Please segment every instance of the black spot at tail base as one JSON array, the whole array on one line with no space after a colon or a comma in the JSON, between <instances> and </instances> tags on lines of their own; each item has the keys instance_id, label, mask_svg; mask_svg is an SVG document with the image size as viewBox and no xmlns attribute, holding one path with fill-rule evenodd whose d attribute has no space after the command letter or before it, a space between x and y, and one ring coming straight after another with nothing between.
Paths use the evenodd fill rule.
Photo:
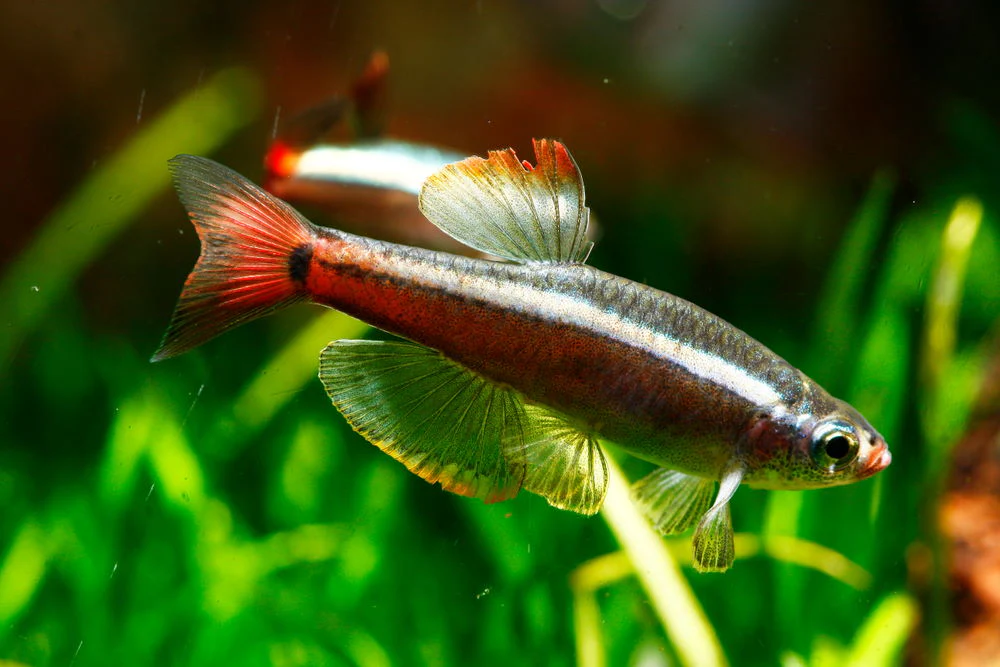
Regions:
<instances>
[{"instance_id":1,"label":"black spot at tail base","mask_svg":"<svg viewBox=\"0 0 1000 667\"><path fill-rule=\"evenodd\" d=\"M289 277L295 282L299 284L304 284L308 274L313 254L313 248L311 244L304 244L294 249L289 257L288 264Z\"/></svg>"}]
</instances>

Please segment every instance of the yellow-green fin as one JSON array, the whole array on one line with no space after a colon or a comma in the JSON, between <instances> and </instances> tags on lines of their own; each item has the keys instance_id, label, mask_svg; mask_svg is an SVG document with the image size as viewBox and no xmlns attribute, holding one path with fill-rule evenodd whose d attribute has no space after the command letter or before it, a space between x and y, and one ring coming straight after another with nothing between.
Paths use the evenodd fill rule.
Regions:
<instances>
[{"instance_id":1,"label":"yellow-green fin","mask_svg":"<svg viewBox=\"0 0 1000 667\"><path fill-rule=\"evenodd\" d=\"M343 340L330 343L321 354L319 375L333 403L357 432L428 482L441 484L448 491L493 502L516 496L525 476L525 466L503 454L504 443L519 442L525 425L525 413L519 394L486 380L428 348L405 342Z\"/></svg>"},{"instance_id":2,"label":"yellow-green fin","mask_svg":"<svg viewBox=\"0 0 1000 667\"><path fill-rule=\"evenodd\" d=\"M483 252L519 262L585 262L593 244L586 237L590 211L585 205L583 181L577 165L564 145L557 141L544 139L533 142L537 165L533 167L526 161L521 162L512 149L490 152L488 158L472 157L447 166L426 180L419 197L420 209L431 222L461 242Z\"/></svg>"},{"instance_id":3,"label":"yellow-green fin","mask_svg":"<svg viewBox=\"0 0 1000 667\"><path fill-rule=\"evenodd\" d=\"M670 535L683 532L697 523L710 507L715 484L713 480L690 475L660 467L631 486L634 500L657 531L664 535Z\"/></svg>"},{"instance_id":4,"label":"yellow-green fin","mask_svg":"<svg viewBox=\"0 0 1000 667\"><path fill-rule=\"evenodd\" d=\"M724 472L720 481L719 490L715 502L698 524L693 537L693 559L695 569L701 572L724 572L732 566L735 554L733 532L729 502L742 480L745 471L743 467L738 465L731 465Z\"/></svg>"},{"instance_id":5,"label":"yellow-green fin","mask_svg":"<svg viewBox=\"0 0 1000 667\"><path fill-rule=\"evenodd\" d=\"M525 462L524 489L545 497L552 506L587 515L595 514L601 507L607 490L608 468L604 453L596 440L569 423L564 418L538 406L525 405L527 420L521 445L509 443L505 450L512 459Z\"/></svg>"}]
</instances>

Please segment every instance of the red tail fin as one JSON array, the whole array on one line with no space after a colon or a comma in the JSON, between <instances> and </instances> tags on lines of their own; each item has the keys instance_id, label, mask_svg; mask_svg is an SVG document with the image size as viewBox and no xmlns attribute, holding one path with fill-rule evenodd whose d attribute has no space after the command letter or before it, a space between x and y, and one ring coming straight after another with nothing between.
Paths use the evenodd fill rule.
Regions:
<instances>
[{"instance_id":1,"label":"red tail fin","mask_svg":"<svg viewBox=\"0 0 1000 667\"><path fill-rule=\"evenodd\" d=\"M304 298L303 280L311 257L314 227L290 206L268 194L235 172L211 160L189 155L180 155L169 161L177 191L201 240L201 255L186 282L165 336L152 361L157 361L183 353L236 326L279 309Z\"/></svg>"}]
</instances>

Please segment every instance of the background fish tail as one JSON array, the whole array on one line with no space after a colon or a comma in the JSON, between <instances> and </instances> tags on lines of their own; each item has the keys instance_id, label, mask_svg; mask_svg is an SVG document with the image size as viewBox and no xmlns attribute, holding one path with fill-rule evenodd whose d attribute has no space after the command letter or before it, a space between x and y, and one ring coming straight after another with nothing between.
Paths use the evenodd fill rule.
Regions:
<instances>
[{"instance_id":1,"label":"background fish tail","mask_svg":"<svg viewBox=\"0 0 1000 667\"><path fill-rule=\"evenodd\" d=\"M270 196L237 173L208 159L181 154L170 161L175 186L201 241L201 254L185 284L164 339L151 360L158 361L183 353L238 325L280 309L304 298L304 279L311 257L315 228L287 204Z\"/></svg>"}]
</instances>

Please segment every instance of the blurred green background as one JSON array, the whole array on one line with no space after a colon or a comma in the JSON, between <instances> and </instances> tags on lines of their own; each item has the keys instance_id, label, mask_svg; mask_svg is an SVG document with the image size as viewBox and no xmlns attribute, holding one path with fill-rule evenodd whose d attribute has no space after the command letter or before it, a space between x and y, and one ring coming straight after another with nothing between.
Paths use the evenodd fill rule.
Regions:
<instances>
[{"instance_id":1,"label":"blurred green background","mask_svg":"<svg viewBox=\"0 0 1000 667\"><path fill-rule=\"evenodd\" d=\"M0 258L0 665L673 665L729 662L736 665L977 664L1000 660L998 609L968 606L992 595L956 573L953 545L938 519L943 497L969 490L974 476L951 475L954 448L968 427L1000 412L982 397L1000 310L999 11L991 3L816 3L667 0L377 2L85 2L1 4L0 47L5 56L5 219ZM529 156L532 136L565 140L580 165L602 233L590 264L682 295L741 327L865 413L891 444L893 465L871 482L805 494L740 490L732 503L739 560L728 574L699 576L688 567L686 538L667 541L683 575L671 581L665 614L649 572L672 572L669 559L610 516L586 518L555 510L533 495L489 507L427 485L349 431L315 380L317 351L329 340L371 334L354 320L304 307L246 326L180 359L149 365L198 243L167 183L166 159L181 152L209 155L257 180L271 138L287 118L347 88L375 48L391 57L389 135L477 154L508 145ZM997 490L986 485L984 508L961 515L987 532ZM995 434L971 468L997 464ZM630 480L647 472L641 461L620 460Z\"/></svg>"}]
</instances>

